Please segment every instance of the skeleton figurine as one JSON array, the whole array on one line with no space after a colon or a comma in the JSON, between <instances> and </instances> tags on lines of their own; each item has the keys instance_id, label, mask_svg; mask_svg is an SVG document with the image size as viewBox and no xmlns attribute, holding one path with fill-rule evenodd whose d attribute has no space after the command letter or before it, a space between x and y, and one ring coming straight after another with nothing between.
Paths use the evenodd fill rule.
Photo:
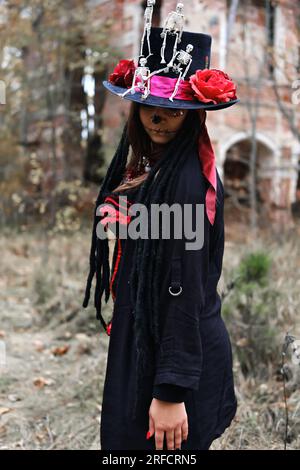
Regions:
<instances>
[{"instance_id":1,"label":"skeleton figurine","mask_svg":"<svg viewBox=\"0 0 300 470\"><path fill-rule=\"evenodd\" d=\"M147 0L147 6L144 13L144 30L141 42L140 56L143 56L143 50L145 34L147 34L147 38L148 48L149 56L148 54L147 58L152 55L154 55L151 53L150 38L151 28L152 22L153 8L156 2L156 0Z\"/></svg>"},{"instance_id":2,"label":"skeleton figurine","mask_svg":"<svg viewBox=\"0 0 300 470\"><path fill-rule=\"evenodd\" d=\"M167 34L176 35L176 38L173 50L173 58L176 53L177 49L177 44L181 42L181 39L183 31L184 23L184 19L183 10L184 6L182 3L178 3L176 7L176 11L170 12L164 23L163 32L161 33L161 37L164 38L163 44L161 50L161 59L162 57L161 63L166 63L164 55L166 44Z\"/></svg>"},{"instance_id":3,"label":"skeleton figurine","mask_svg":"<svg viewBox=\"0 0 300 470\"><path fill-rule=\"evenodd\" d=\"M150 81L148 80L150 73L150 69L146 66L147 62L147 58L141 58L140 61L140 66L136 68L133 79L131 88L129 88L126 92L122 93L118 93L118 96L122 97L122 98L130 92L133 94L135 93L135 89L136 87L141 88L145 91L143 91L142 99L146 99L150 93ZM141 78L140 83L136 84L135 85L136 79L137 77Z\"/></svg>"},{"instance_id":4,"label":"skeleton figurine","mask_svg":"<svg viewBox=\"0 0 300 470\"><path fill-rule=\"evenodd\" d=\"M188 44L185 51L183 50L177 51L175 55L172 59L167 65L167 69L171 67L174 72L179 75L175 88L169 100L173 102L173 98L176 96L179 86L181 80L184 80L192 62L192 57L190 53L194 49L193 45Z\"/></svg>"}]
</instances>

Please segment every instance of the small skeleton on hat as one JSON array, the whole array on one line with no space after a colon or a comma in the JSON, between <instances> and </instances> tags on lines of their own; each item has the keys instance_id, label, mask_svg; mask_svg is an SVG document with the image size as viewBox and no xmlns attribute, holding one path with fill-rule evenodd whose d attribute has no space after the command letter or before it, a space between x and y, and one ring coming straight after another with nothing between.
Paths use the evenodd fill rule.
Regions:
<instances>
[{"instance_id":1,"label":"small skeleton on hat","mask_svg":"<svg viewBox=\"0 0 300 470\"><path fill-rule=\"evenodd\" d=\"M192 56L190 53L194 48L192 44L188 44L185 52L182 48L179 52L178 50L175 55L169 63L168 62L167 68L172 67L172 70L179 75L175 88L169 100L172 101L175 96L176 96L179 86L181 80L184 80L192 62Z\"/></svg>"},{"instance_id":2,"label":"small skeleton on hat","mask_svg":"<svg viewBox=\"0 0 300 470\"><path fill-rule=\"evenodd\" d=\"M141 43L140 56L143 56L143 51L145 34L147 33L147 37L148 49L149 54L147 57L153 55L151 52L150 40L150 36L152 23L153 8L156 2L156 0L147 0L147 6L144 13L144 29L142 38Z\"/></svg>"},{"instance_id":3,"label":"small skeleton on hat","mask_svg":"<svg viewBox=\"0 0 300 470\"><path fill-rule=\"evenodd\" d=\"M118 93L118 96L122 97L122 98L130 92L133 94L135 93L135 89L136 87L141 88L144 90L143 94L141 98L146 99L150 93L150 82L148 79L150 75L150 69L146 66L147 62L147 58L141 58L139 62L140 62L140 66L136 68L133 79L131 88L129 88L126 92L122 93ZM136 80L139 76L140 82L137 84L135 84Z\"/></svg>"},{"instance_id":4,"label":"small skeleton on hat","mask_svg":"<svg viewBox=\"0 0 300 470\"><path fill-rule=\"evenodd\" d=\"M167 66L160 69L152 72L146 79L147 83L152 76L163 72L167 74L172 66L172 71L180 75L177 81L173 92L169 100L173 102L173 98L176 96L179 86L181 80L184 80L192 62L192 57L190 53L193 51L194 47L192 44L188 44L185 51L182 49L176 52L176 53L171 60L167 65ZM185 66L185 71L184 69L182 66Z\"/></svg>"},{"instance_id":5,"label":"small skeleton on hat","mask_svg":"<svg viewBox=\"0 0 300 470\"><path fill-rule=\"evenodd\" d=\"M164 24L163 31L160 36L164 38L163 44L161 50L161 59L162 57L161 63L166 63L164 55L166 44L167 34L176 35L176 39L173 50L173 57L176 53L177 49L177 44L181 42L181 39L183 31L184 23L184 19L183 10L184 6L182 3L178 3L176 7L176 11L170 12L167 17Z\"/></svg>"}]
</instances>

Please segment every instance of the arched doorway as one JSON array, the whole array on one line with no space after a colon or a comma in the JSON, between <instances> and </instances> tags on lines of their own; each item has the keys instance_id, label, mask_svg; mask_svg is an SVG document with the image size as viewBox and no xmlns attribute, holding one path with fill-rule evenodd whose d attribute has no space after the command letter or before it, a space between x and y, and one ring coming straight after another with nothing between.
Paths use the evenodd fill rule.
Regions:
<instances>
[{"instance_id":1,"label":"arched doorway","mask_svg":"<svg viewBox=\"0 0 300 470\"><path fill-rule=\"evenodd\" d=\"M247 222L250 214L251 204L251 187L252 181L250 169L250 164L252 144L250 138L244 135L244 136L232 141L224 153L223 168L223 178L225 193L226 205L226 216L237 221ZM255 192L258 212L267 215L274 200L274 187L275 157L274 149L269 146L264 138L257 138L256 143L256 183Z\"/></svg>"}]
</instances>

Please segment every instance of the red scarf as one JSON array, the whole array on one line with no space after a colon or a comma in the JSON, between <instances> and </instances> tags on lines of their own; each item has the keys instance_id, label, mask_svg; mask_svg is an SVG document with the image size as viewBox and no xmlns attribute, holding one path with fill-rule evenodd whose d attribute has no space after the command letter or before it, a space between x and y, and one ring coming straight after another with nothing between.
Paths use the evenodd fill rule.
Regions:
<instances>
[{"instance_id":1,"label":"red scarf","mask_svg":"<svg viewBox=\"0 0 300 470\"><path fill-rule=\"evenodd\" d=\"M210 183L210 186L207 191L206 196L206 210L209 221L213 225L215 220L216 206L217 183L217 179L215 161L215 156L214 152L207 129L206 122L207 112L204 110L199 110L199 116L202 125L202 129L199 138L198 151L199 149L199 157L202 164L203 173L204 175Z\"/></svg>"}]
</instances>

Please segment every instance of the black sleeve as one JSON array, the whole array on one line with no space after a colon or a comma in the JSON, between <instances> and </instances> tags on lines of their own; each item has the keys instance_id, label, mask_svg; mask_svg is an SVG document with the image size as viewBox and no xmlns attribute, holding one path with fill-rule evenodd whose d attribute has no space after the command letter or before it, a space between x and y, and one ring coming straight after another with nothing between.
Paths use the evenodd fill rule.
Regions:
<instances>
[{"instance_id":1,"label":"black sleeve","mask_svg":"<svg viewBox=\"0 0 300 470\"><path fill-rule=\"evenodd\" d=\"M188 389L173 384L169 384L165 383L164 384L154 385L153 390L152 396L160 400L169 402L180 403L184 401L188 392Z\"/></svg>"},{"instance_id":2,"label":"black sleeve","mask_svg":"<svg viewBox=\"0 0 300 470\"><path fill-rule=\"evenodd\" d=\"M163 317L161 342L156 351L155 374L152 397L171 402L183 402L190 390L198 390L202 368L202 346L199 322L199 316L204 306L205 292L205 287L208 276L209 264L209 243L210 227L205 208L205 194L204 181L200 182L200 188L190 188L188 179L184 178L176 191L175 200L183 208L183 204L188 204L191 209L188 225L192 225L193 231L197 231L198 244L196 249L191 249L185 243L191 243L196 248L195 239L185 236L181 239L165 240L167 257L164 278L162 282L161 313ZM172 292L178 292L181 286L182 290L181 295L173 296L169 291L170 286Z\"/></svg>"}]
</instances>

